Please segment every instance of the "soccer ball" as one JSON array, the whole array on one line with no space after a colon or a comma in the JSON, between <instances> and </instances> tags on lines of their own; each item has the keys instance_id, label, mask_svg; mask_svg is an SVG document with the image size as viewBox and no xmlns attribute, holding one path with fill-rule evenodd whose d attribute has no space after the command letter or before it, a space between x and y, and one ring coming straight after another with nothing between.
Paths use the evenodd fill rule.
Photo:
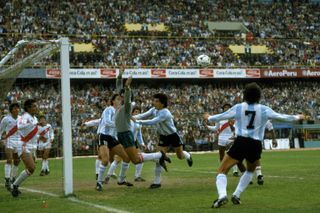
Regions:
<instances>
[{"instance_id":1,"label":"soccer ball","mask_svg":"<svg viewBox=\"0 0 320 213\"><path fill-rule=\"evenodd\" d=\"M203 54L203 55L198 56L197 59L197 64L200 66L208 66L211 62L211 61L209 56Z\"/></svg>"}]
</instances>

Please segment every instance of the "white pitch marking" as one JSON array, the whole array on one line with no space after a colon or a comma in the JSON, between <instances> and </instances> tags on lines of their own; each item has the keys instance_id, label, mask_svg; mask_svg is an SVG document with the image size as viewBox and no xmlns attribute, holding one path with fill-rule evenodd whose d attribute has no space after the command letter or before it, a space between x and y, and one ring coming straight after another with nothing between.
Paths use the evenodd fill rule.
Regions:
<instances>
[{"instance_id":1,"label":"white pitch marking","mask_svg":"<svg viewBox=\"0 0 320 213\"><path fill-rule=\"evenodd\" d=\"M107 212L122 213L133 213L131 212L130 212L114 208L100 205L85 201L83 201L73 197L66 198L73 202L78 203L89 206L99 209L104 210ZM56 194L39 190L32 189L28 188L20 187L20 189L24 190L29 192L42 194L47 195L53 197L61 197L57 194Z\"/></svg>"},{"instance_id":2,"label":"white pitch marking","mask_svg":"<svg viewBox=\"0 0 320 213\"><path fill-rule=\"evenodd\" d=\"M288 176L282 176L268 175L264 175L264 177L275 178L279 178L294 179L304 180L306 178L302 177ZM192 171L193 172L205 174L217 174L217 172L211 171ZM173 169L169 170L172 171L181 172L185 172L190 173L191 171L189 170Z\"/></svg>"}]
</instances>

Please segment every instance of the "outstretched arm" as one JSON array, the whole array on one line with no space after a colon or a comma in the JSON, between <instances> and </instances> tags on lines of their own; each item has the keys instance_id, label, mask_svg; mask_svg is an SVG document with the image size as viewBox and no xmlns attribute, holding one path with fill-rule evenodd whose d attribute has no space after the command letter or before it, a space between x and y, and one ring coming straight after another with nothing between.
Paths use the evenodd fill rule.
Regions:
<instances>
[{"instance_id":1,"label":"outstretched arm","mask_svg":"<svg viewBox=\"0 0 320 213\"><path fill-rule=\"evenodd\" d=\"M143 125L154 125L163 121L167 119L168 115L165 111L163 111L159 113L159 115L150 120L137 120L136 122Z\"/></svg>"},{"instance_id":2,"label":"outstretched arm","mask_svg":"<svg viewBox=\"0 0 320 213\"><path fill-rule=\"evenodd\" d=\"M152 114L153 116L153 111L155 110L154 106L153 108L149 109L147 112L133 116L133 118L137 120L146 118L151 116Z\"/></svg>"},{"instance_id":3,"label":"outstretched arm","mask_svg":"<svg viewBox=\"0 0 320 213\"><path fill-rule=\"evenodd\" d=\"M267 108L266 112L269 119L278 120L291 122L299 120L301 120L305 119L305 116L303 115L291 115L278 113L274 111L270 108Z\"/></svg>"},{"instance_id":4,"label":"outstretched arm","mask_svg":"<svg viewBox=\"0 0 320 213\"><path fill-rule=\"evenodd\" d=\"M236 114L236 109L237 105L235 105L235 106L231 108L227 111L223 113L211 116L207 113L205 113L203 117L204 117L205 120L210 122L214 122L222 120L228 120L234 118Z\"/></svg>"},{"instance_id":5,"label":"outstretched arm","mask_svg":"<svg viewBox=\"0 0 320 213\"><path fill-rule=\"evenodd\" d=\"M84 123L85 126L89 127L98 126L100 122L101 119L94 119L96 120L91 120Z\"/></svg>"}]
</instances>

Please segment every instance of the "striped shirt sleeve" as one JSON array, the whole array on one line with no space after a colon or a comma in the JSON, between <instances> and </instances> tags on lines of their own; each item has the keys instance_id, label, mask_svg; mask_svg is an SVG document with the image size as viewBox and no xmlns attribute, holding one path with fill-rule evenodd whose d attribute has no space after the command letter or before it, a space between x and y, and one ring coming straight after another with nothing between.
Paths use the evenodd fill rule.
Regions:
<instances>
[{"instance_id":1,"label":"striped shirt sleeve","mask_svg":"<svg viewBox=\"0 0 320 213\"><path fill-rule=\"evenodd\" d=\"M215 115L209 117L208 120L210 122L214 122L222 120L227 120L235 118L236 114L236 109L237 105L234 106L227 111L223 113Z\"/></svg>"},{"instance_id":2,"label":"striped shirt sleeve","mask_svg":"<svg viewBox=\"0 0 320 213\"><path fill-rule=\"evenodd\" d=\"M266 112L268 119L278 120L291 122L299 120L299 116L297 115L291 115L278 113L272 110L271 108L267 107Z\"/></svg>"},{"instance_id":3,"label":"striped shirt sleeve","mask_svg":"<svg viewBox=\"0 0 320 213\"><path fill-rule=\"evenodd\" d=\"M161 122L166 120L168 118L169 114L168 115L167 111L160 111L158 115L159 116L157 116L150 120L138 120L137 123L144 125L154 125Z\"/></svg>"},{"instance_id":4,"label":"striped shirt sleeve","mask_svg":"<svg viewBox=\"0 0 320 213\"><path fill-rule=\"evenodd\" d=\"M100 122L101 119L94 119L96 120L91 120L84 123L87 127L89 127L98 126Z\"/></svg>"},{"instance_id":5,"label":"striped shirt sleeve","mask_svg":"<svg viewBox=\"0 0 320 213\"><path fill-rule=\"evenodd\" d=\"M154 107L150 109L147 111L147 112L133 116L134 118L138 120L146 118L152 116L155 109Z\"/></svg>"}]
</instances>

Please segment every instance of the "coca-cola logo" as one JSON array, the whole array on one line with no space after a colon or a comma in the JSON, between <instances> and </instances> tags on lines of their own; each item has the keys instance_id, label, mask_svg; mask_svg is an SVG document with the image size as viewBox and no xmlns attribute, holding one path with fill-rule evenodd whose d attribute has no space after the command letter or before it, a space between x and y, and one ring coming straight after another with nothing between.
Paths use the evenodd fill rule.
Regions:
<instances>
[{"instance_id":1,"label":"coca-cola logo","mask_svg":"<svg viewBox=\"0 0 320 213\"><path fill-rule=\"evenodd\" d=\"M162 78L166 77L166 69L151 69L151 76L153 77Z\"/></svg>"},{"instance_id":2,"label":"coca-cola logo","mask_svg":"<svg viewBox=\"0 0 320 213\"><path fill-rule=\"evenodd\" d=\"M320 71L315 71L307 70L303 70L302 75L304 77L320 77Z\"/></svg>"},{"instance_id":3,"label":"coca-cola logo","mask_svg":"<svg viewBox=\"0 0 320 213\"><path fill-rule=\"evenodd\" d=\"M59 78L61 77L61 73L60 69L48 69L46 72L46 76L49 78Z\"/></svg>"},{"instance_id":4,"label":"coca-cola logo","mask_svg":"<svg viewBox=\"0 0 320 213\"><path fill-rule=\"evenodd\" d=\"M246 70L246 76L250 78L260 78L260 70Z\"/></svg>"},{"instance_id":5,"label":"coca-cola logo","mask_svg":"<svg viewBox=\"0 0 320 213\"><path fill-rule=\"evenodd\" d=\"M101 74L101 77L108 78L112 78L116 77L116 70L114 69L102 69L100 70Z\"/></svg>"},{"instance_id":6,"label":"coca-cola logo","mask_svg":"<svg viewBox=\"0 0 320 213\"><path fill-rule=\"evenodd\" d=\"M214 75L214 73L213 69L200 69L199 71L200 77L213 77Z\"/></svg>"},{"instance_id":7,"label":"coca-cola logo","mask_svg":"<svg viewBox=\"0 0 320 213\"><path fill-rule=\"evenodd\" d=\"M281 70L282 71L267 70L263 72L264 76L267 77L297 77L298 75L299 74L295 71Z\"/></svg>"}]
</instances>

